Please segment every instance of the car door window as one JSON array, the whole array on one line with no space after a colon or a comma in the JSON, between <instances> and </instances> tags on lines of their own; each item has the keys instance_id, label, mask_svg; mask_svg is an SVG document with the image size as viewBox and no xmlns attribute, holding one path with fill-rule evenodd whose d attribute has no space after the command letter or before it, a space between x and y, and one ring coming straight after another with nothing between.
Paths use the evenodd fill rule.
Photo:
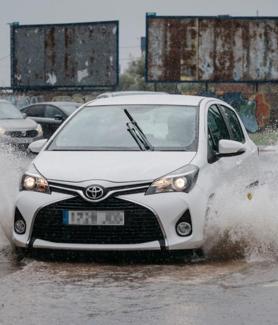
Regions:
<instances>
[{"instance_id":1,"label":"car door window","mask_svg":"<svg viewBox=\"0 0 278 325\"><path fill-rule=\"evenodd\" d=\"M62 111L54 106L50 105L47 105L45 111L45 117L48 118L56 118L54 117L59 116L64 117L64 115Z\"/></svg>"},{"instance_id":2,"label":"car door window","mask_svg":"<svg viewBox=\"0 0 278 325\"><path fill-rule=\"evenodd\" d=\"M218 152L218 145L220 140L223 139L230 139L229 131L228 130L226 124L220 111L216 105L213 105L209 108L208 113L208 144L209 150Z\"/></svg>"},{"instance_id":3,"label":"car door window","mask_svg":"<svg viewBox=\"0 0 278 325\"><path fill-rule=\"evenodd\" d=\"M22 111L28 115L26 116L35 117L44 117L44 106L40 105L34 105L32 106L28 107Z\"/></svg>"},{"instance_id":4,"label":"car door window","mask_svg":"<svg viewBox=\"0 0 278 325\"><path fill-rule=\"evenodd\" d=\"M231 138L232 140L244 143L245 141L245 139L243 131L237 116L231 109L225 106L221 105L221 107L224 113L226 119L228 123L229 129L230 127Z\"/></svg>"}]
</instances>

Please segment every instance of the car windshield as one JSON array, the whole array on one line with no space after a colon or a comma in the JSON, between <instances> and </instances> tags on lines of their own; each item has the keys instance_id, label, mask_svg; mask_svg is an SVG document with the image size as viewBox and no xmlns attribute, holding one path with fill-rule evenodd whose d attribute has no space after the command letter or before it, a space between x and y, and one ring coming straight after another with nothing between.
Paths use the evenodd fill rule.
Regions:
<instances>
[{"instance_id":1,"label":"car windshield","mask_svg":"<svg viewBox=\"0 0 278 325\"><path fill-rule=\"evenodd\" d=\"M76 103L67 103L63 104L60 104L59 106L67 115L71 115L81 104L80 105Z\"/></svg>"},{"instance_id":2,"label":"car windshield","mask_svg":"<svg viewBox=\"0 0 278 325\"><path fill-rule=\"evenodd\" d=\"M23 119L23 116L19 110L12 104L8 102L0 102L0 118L1 120L6 119Z\"/></svg>"},{"instance_id":3,"label":"car windshield","mask_svg":"<svg viewBox=\"0 0 278 325\"><path fill-rule=\"evenodd\" d=\"M142 150L169 151L197 151L198 123L198 108L190 106L146 105L125 105L123 106L88 106L84 108L76 115L61 129L48 148L48 150L67 150L71 151L80 150Z\"/></svg>"}]
</instances>

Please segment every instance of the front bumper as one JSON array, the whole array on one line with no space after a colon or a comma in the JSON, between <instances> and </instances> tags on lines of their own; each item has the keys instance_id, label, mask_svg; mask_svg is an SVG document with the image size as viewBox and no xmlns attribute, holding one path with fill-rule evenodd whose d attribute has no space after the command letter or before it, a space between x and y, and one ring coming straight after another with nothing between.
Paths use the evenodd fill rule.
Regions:
<instances>
[{"instance_id":1,"label":"front bumper","mask_svg":"<svg viewBox=\"0 0 278 325\"><path fill-rule=\"evenodd\" d=\"M160 250L161 247L158 241L150 242L139 244L130 244L126 245L120 244L115 244L111 245L107 244L82 244L62 243L58 243L37 239L35 239L32 245L33 248L44 249L64 250L77 251L133 251Z\"/></svg>"},{"instance_id":2,"label":"front bumper","mask_svg":"<svg viewBox=\"0 0 278 325\"><path fill-rule=\"evenodd\" d=\"M119 242L111 243L93 242L87 243L86 240L78 243L78 240L69 241L63 240L63 242L55 241L54 237L49 238L40 238L40 236L34 236L34 229L35 221L42 209L46 209L50 206L72 200L76 196L55 192L50 194L46 194L24 191L20 192L16 203L16 207L20 212L26 223L26 232L22 236L13 231L13 239L16 246L22 247L63 250L106 251L112 251L167 250L184 250L197 249L201 247L204 241L204 230L207 201L202 191L196 185L190 193L165 193L150 195L146 195L142 193L123 195L119 195L115 198L123 200L126 204L130 203L148 210L157 220L157 226L160 229L162 238L156 240L152 239L145 242L133 242L123 243ZM177 235L176 230L176 224L186 211L190 212L193 232L190 236L184 237ZM74 232L69 235L74 237ZM106 204L104 200L102 204Z\"/></svg>"}]
</instances>

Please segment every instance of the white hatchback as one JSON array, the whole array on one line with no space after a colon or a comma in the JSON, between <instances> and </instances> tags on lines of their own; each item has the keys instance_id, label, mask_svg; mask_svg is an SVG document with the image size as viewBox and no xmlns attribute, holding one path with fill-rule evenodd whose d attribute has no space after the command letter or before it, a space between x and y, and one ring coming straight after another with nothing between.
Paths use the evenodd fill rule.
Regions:
<instances>
[{"instance_id":1,"label":"white hatchback","mask_svg":"<svg viewBox=\"0 0 278 325\"><path fill-rule=\"evenodd\" d=\"M48 142L40 140L29 147L34 152L40 152L22 178L21 188L16 201L13 236L14 244L20 248L29 248L65 250L114 251L147 250L192 250L202 248L204 241L204 231L208 207L217 189L225 182L239 182L243 189L247 189L258 182L258 151L256 146L250 139L239 117L233 108L221 100L203 97L161 94L155 95L141 95L110 97L89 102L76 111L58 130Z\"/></svg>"}]
</instances>

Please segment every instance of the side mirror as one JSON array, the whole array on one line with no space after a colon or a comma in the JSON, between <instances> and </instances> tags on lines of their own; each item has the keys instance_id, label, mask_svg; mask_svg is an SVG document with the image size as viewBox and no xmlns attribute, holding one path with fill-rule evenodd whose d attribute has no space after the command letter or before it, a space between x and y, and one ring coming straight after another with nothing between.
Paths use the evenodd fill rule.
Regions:
<instances>
[{"instance_id":1,"label":"side mirror","mask_svg":"<svg viewBox=\"0 0 278 325\"><path fill-rule=\"evenodd\" d=\"M54 116L54 119L59 121L63 121L64 119L62 115L58 114Z\"/></svg>"},{"instance_id":2,"label":"side mirror","mask_svg":"<svg viewBox=\"0 0 278 325\"><path fill-rule=\"evenodd\" d=\"M224 157L235 156L240 155L245 152L245 145L240 142L232 140L224 140L224 139L219 141L219 152L217 156L220 157Z\"/></svg>"},{"instance_id":3,"label":"side mirror","mask_svg":"<svg viewBox=\"0 0 278 325\"><path fill-rule=\"evenodd\" d=\"M38 154L42 149L46 143L47 143L48 139L40 139L42 140L38 140L31 143L28 147L28 151L32 152L30 153Z\"/></svg>"},{"instance_id":4,"label":"side mirror","mask_svg":"<svg viewBox=\"0 0 278 325\"><path fill-rule=\"evenodd\" d=\"M27 118L27 114L26 113L22 113L23 118L26 119Z\"/></svg>"}]
</instances>

